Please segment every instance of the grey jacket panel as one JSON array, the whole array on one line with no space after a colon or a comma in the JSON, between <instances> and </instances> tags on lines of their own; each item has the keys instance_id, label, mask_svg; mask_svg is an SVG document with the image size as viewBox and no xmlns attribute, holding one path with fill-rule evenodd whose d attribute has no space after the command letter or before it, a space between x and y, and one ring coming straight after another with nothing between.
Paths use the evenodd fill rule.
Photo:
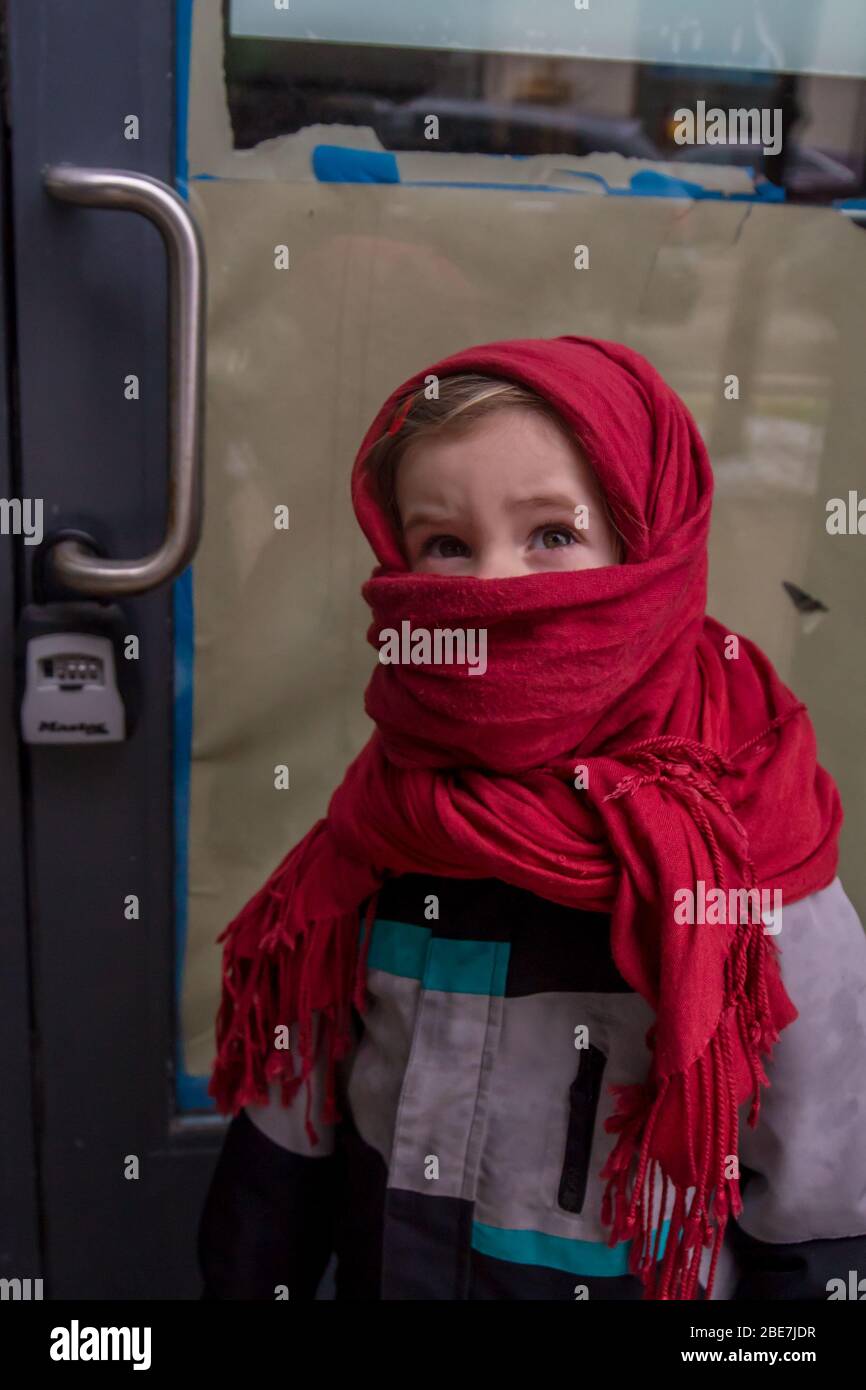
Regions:
<instances>
[{"instance_id":1,"label":"grey jacket panel","mask_svg":"<svg viewBox=\"0 0 866 1390\"><path fill-rule=\"evenodd\" d=\"M754 1171L740 1223L744 1230L764 1242L795 1242L866 1234L866 933L838 878L826 888L784 909L778 940L782 978L800 1016L782 1032L766 1069L770 1085L763 1090L759 1121L754 1131L745 1122L748 1106L741 1109L740 1162Z\"/></svg>"},{"instance_id":2,"label":"grey jacket panel","mask_svg":"<svg viewBox=\"0 0 866 1390\"><path fill-rule=\"evenodd\" d=\"M588 1280L593 1296L638 1297L606 1251L608 1231L600 1222L601 1168L615 1140L603 1127L615 1104L609 1086L646 1079L651 1010L598 955L598 921L585 968L572 949L590 938L585 920L504 885L432 880L433 889L470 896L464 911L455 896L441 923L425 921L430 879L399 880L374 925L368 974L369 1008L357 1024L357 1045L341 1068L344 1105L359 1138L351 1160L381 1172L381 1211L369 1219L380 1234L399 1211L401 1259L413 1261L406 1288L423 1285L423 1233L442 1216L437 1259L449 1239L472 1247L452 1254L473 1264L461 1291L434 1297L565 1297L571 1292L538 1293L547 1278ZM734 1298L757 1266L774 1273L762 1286L767 1297L824 1297L824 1274L837 1248L841 1277L856 1256L866 1267L866 935L838 879L825 889L785 908L777 937L783 980L800 1014L776 1043L755 1131L747 1125L748 1103L742 1105L739 1147L744 1208L737 1227L729 1232L717 1271L713 1298ZM312 1148L303 1129L304 1092L293 1106L248 1107L247 1116L274 1143L296 1156L330 1158L336 1131L316 1122L323 1144ZM505 1271L497 1294L471 1292L492 1266ZM786 1251L796 1244L801 1276L789 1277ZM392 1262L383 1288L400 1289L400 1268ZM414 1221L420 1223L418 1251L407 1256ZM702 1277L707 1273L710 1251L703 1252ZM579 1050L575 1030L587 1029ZM801 1274L812 1262L811 1284Z\"/></svg>"}]
</instances>

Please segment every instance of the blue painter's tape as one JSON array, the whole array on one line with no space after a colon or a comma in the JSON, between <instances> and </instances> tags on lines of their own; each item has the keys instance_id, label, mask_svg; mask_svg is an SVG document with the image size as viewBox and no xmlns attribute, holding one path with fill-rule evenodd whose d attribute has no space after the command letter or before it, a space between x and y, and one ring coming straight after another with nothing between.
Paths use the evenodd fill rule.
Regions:
<instances>
[{"instance_id":1,"label":"blue painter's tape","mask_svg":"<svg viewBox=\"0 0 866 1390\"><path fill-rule=\"evenodd\" d=\"M553 172L564 177L584 180L600 184L606 193L613 191L605 178L600 173L592 171L580 171L560 168L553 171Z\"/></svg>"},{"instance_id":2,"label":"blue painter's tape","mask_svg":"<svg viewBox=\"0 0 866 1390\"><path fill-rule=\"evenodd\" d=\"M391 152L356 149L332 145L317 145L312 152L312 167L317 179L322 182L351 183L400 184L400 175L395 155Z\"/></svg>"},{"instance_id":3,"label":"blue painter's tape","mask_svg":"<svg viewBox=\"0 0 866 1390\"><path fill-rule=\"evenodd\" d=\"M189 107L189 89L193 0L177 0L175 17L176 25L175 150L175 180L178 190L184 198L188 198L188 167L187 138Z\"/></svg>"},{"instance_id":4,"label":"blue painter's tape","mask_svg":"<svg viewBox=\"0 0 866 1390\"><path fill-rule=\"evenodd\" d=\"M728 193L715 189L707 189L696 183L654 170L641 170L633 175L630 181L631 193L635 196L666 197L684 197L696 200L703 199L733 201L784 202L785 190L767 180L760 182L751 193Z\"/></svg>"},{"instance_id":5,"label":"blue painter's tape","mask_svg":"<svg viewBox=\"0 0 866 1390\"><path fill-rule=\"evenodd\" d=\"M743 193L735 193L728 195L728 201L735 202L754 202L780 204L786 203L786 192L784 188L777 185L767 179L756 186L755 192L751 194Z\"/></svg>"},{"instance_id":6,"label":"blue painter's tape","mask_svg":"<svg viewBox=\"0 0 866 1390\"><path fill-rule=\"evenodd\" d=\"M484 188L517 192L542 192L563 193L573 196L585 196L581 190L557 185L534 183L521 184L510 182L482 181L424 180L403 180L400 187L440 187L470 189Z\"/></svg>"},{"instance_id":7,"label":"blue painter's tape","mask_svg":"<svg viewBox=\"0 0 866 1390\"><path fill-rule=\"evenodd\" d=\"M655 170L641 170L632 175L628 189L611 187L598 172L558 169L553 172L568 178L587 180L600 183L609 196L623 196L672 197L702 200L780 202L785 200L785 190L767 181L758 184L751 193L726 193L720 190L708 189L697 183ZM750 168L748 172L752 177L753 172Z\"/></svg>"},{"instance_id":8,"label":"blue painter's tape","mask_svg":"<svg viewBox=\"0 0 866 1390\"><path fill-rule=\"evenodd\" d=\"M174 995L175 1043L175 1103L179 1110L215 1110L215 1102L206 1094L209 1077L187 1074L182 1026L181 1006L188 923L188 860L190 783L193 713L194 654L194 612L193 575L191 565L175 581L172 591L174 639L174 750L173 754L175 870L174 877L175 948ZM188 202L188 131L191 37L194 0L177 0L176 11L175 144L175 184L180 195Z\"/></svg>"},{"instance_id":9,"label":"blue painter's tape","mask_svg":"<svg viewBox=\"0 0 866 1390\"><path fill-rule=\"evenodd\" d=\"M707 189L696 183L653 170L641 170L632 175L629 188L634 196L667 197L684 197L692 199L708 199L721 200L724 196L721 190Z\"/></svg>"},{"instance_id":10,"label":"blue painter's tape","mask_svg":"<svg viewBox=\"0 0 866 1390\"><path fill-rule=\"evenodd\" d=\"M189 815L193 702L194 652L194 608L192 567L188 566L176 580L172 589L174 625L174 753L173 757L175 866L174 902L175 916L175 973L176 1099L182 1110L181 1096L190 1081L207 1080L186 1074L180 1005L182 996L187 934ZM213 1101L207 1100L206 1108L213 1108Z\"/></svg>"},{"instance_id":11,"label":"blue painter's tape","mask_svg":"<svg viewBox=\"0 0 866 1390\"><path fill-rule=\"evenodd\" d=\"M176 1092L176 1105L181 1112L196 1111L216 1111L214 1099L208 1095L207 1089L209 1082L209 1076L194 1075L184 1072L177 1075Z\"/></svg>"},{"instance_id":12,"label":"blue painter's tape","mask_svg":"<svg viewBox=\"0 0 866 1390\"><path fill-rule=\"evenodd\" d=\"M334 145L319 145L312 150L311 163L314 174L321 182L400 184L404 187L488 188L516 192L559 193L579 193L578 189L564 185L532 183L522 184L488 180L401 180L396 154L389 152L360 150ZM728 194L716 189L708 189L697 183L654 170L642 170L632 175L628 188L612 188L600 173L560 168L553 171L566 179L589 181L599 184L608 196L671 197L743 202L784 202L785 191L768 181L762 181L752 192Z\"/></svg>"}]
</instances>

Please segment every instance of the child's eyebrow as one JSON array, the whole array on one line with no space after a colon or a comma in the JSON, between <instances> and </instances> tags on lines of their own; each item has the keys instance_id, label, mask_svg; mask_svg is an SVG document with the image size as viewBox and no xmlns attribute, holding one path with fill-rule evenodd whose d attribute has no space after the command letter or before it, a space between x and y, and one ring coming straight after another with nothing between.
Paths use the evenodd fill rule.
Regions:
<instances>
[{"instance_id":1,"label":"child's eyebrow","mask_svg":"<svg viewBox=\"0 0 866 1390\"><path fill-rule=\"evenodd\" d=\"M513 499L508 504L509 511L532 506L546 506L561 507L571 512L575 511L576 504L573 498L562 495L547 495Z\"/></svg>"},{"instance_id":2,"label":"child's eyebrow","mask_svg":"<svg viewBox=\"0 0 866 1390\"><path fill-rule=\"evenodd\" d=\"M507 504L508 510L513 511L527 509L531 507L550 507L557 508L573 513L577 504L573 497L557 494L550 494L511 499ZM404 535L418 527L427 525L440 526L447 525L452 520L445 509L441 511L422 511L410 513L402 528Z\"/></svg>"}]
</instances>

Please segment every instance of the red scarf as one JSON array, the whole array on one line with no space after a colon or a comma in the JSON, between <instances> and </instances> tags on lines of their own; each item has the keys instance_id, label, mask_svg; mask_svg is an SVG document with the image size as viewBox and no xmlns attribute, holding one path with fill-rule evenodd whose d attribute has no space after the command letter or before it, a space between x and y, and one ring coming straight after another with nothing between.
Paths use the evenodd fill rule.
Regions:
<instances>
[{"instance_id":1,"label":"red scarf","mask_svg":"<svg viewBox=\"0 0 866 1390\"><path fill-rule=\"evenodd\" d=\"M223 1111L268 1101L267 1083L279 1079L284 1104L307 1082L306 1123L312 1141L310 1070L324 1046L328 1081L322 1122L337 1120L333 1065L351 1047L351 1006L365 1010L365 963L378 889L387 875L413 873L502 880L574 909L609 911L613 957L622 976L654 1009L646 1082L622 1088L607 1129L620 1135L601 1174L607 1183L602 1213L611 1241L632 1240L629 1263L650 1298L693 1298L702 1248L713 1242L708 1297L728 1216L741 1210L739 1185L729 1160L738 1150L738 1105L752 1096L749 1124L757 1123L765 1055L797 1013L781 982L774 940L759 922L688 926L674 921L675 892L696 887L779 889L789 903L825 886L835 877L842 810L835 783L818 763L811 719L759 649L741 636L736 657L726 629L704 613L712 483L710 462L690 412L645 358L616 343L569 336L495 343L466 349L409 378L382 406L361 444L351 482L356 515L380 562L362 591L375 617L367 636L378 652L383 629L487 629L487 671L472 677L467 666L377 664L366 693L366 708L377 728L332 796L328 811L226 928L217 1058L209 1090ZM498 580L411 574L372 489L363 459L411 391L424 388L427 378L467 371L518 380L552 403L583 445L626 540L625 564L579 572L547 572ZM661 1219L671 1192L675 1200L664 1255L658 1259ZM275 1027L292 1024L292 1050L274 1048ZM367 900L364 948L359 950L359 908Z\"/></svg>"}]
</instances>

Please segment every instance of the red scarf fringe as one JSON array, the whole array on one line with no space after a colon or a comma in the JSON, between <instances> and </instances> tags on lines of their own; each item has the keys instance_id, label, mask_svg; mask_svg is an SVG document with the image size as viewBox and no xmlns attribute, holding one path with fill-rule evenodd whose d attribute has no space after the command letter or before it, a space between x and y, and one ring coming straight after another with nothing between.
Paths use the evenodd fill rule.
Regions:
<instances>
[{"instance_id":1,"label":"red scarf fringe","mask_svg":"<svg viewBox=\"0 0 866 1390\"><path fill-rule=\"evenodd\" d=\"M748 1124L758 1123L761 1086L769 1083L760 1058L777 1040L766 982L768 943L760 921L739 926L725 965L724 1004L718 1023L701 1057L685 1072L611 1089L618 1097L617 1111L606 1121L606 1130L620 1135L600 1174L606 1182L600 1219L611 1228L609 1245L631 1240L628 1268L643 1281L646 1299L687 1299L695 1296L702 1250L713 1242L705 1298L710 1298L728 1217L742 1211L738 1177L725 1174L727 1158L737 1154L738 1110L731 1029L735 1027L754 1085ZM217 940L224 943L224 989L216 1023L217 1057L209 1088L221 1111L270 1102L269 1085L278 1082L283 1103L291 1104L302 1084L306 1084L305 1129L312 1145L320 1140L312 1120L312 1074L324 1046L325 1096L320 1118L325 1125L339 1121L335 1068L352 1046L351 1010L366 1011L366 960L375 917L376 893L367 899L360 950L358 912L303 922L291 915L292 895L305 859L325 823L321 822L284 860ZM640 770L626 775L605 800L632 794L650 782L663 782L686 801L705 837L719 887L726 887L721 851L700 799L706 797L732 817L743 839L743 879L750 889L757 883L745 833L708 774L731 768L730 760L688 738L663 736L645 740L628 751ZM695 1182L679 1186L653 1156L652 1140L658 1122L675 1104L687 1118L684 1137ZM296 1028L297 1048L275 1049L274 1031L281 1023ZM673 1210L661 1253L665 1213L673 1193ZM799 704L768 726L775 728L805 707ZM657 1171L664 1182L658 1207L654 1202ZM767 735L767 728L738 752Z\"/></svg>"}]
</instances>

